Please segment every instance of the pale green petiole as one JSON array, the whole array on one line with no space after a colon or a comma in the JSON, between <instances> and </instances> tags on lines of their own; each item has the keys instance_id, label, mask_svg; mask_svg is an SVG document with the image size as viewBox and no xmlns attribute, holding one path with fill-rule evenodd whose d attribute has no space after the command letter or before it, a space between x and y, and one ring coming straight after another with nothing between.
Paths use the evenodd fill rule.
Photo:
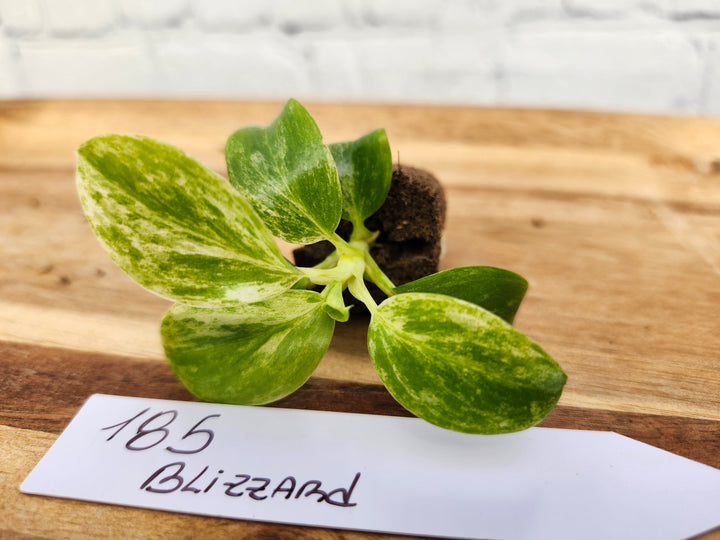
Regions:
<instances>
[{"instance_id":1,"label":"pale green petiole","mask_svg":"<svg viewBox=\"0 0 720 540\"><path fill-rule=\"evenodd\" d=\"M378 286L387 296L392 296L396 294L394 291L394 285L390 279L385 275L372 257L366 252L366 261L365 276Z\"/></svg>"},{"instance_id":2,"label":"pale green petiole","mask_svg":"<svg viewBox=\"0 0 720 540\"><path fill-rule=\"evenodd\" d=\"M329 255L321 262L314 266L314 268L319 269L329 269L335 267L339 259L338 251L334 251Z\"/></svg>"},{"instance_id":3,"label":"pale green petiole","mask_svg":"<svg viewBox=\"0 0 720 540\"><path fill-rule=\"evenodd\" d=\"M363 279L354 276L348 283L348 289L353 295L364 303L373 316L377 310L377 305L368 290Z\"/></svg>"},{"instance_id":4,"label":"pale green petiole","mask_svg":"<svg viewBox=\"0 0 720 540\"><path fill-rule=\"evenodd\" d=\"M349 307L345 305L342 294L344 289L344 284L338 280L325 287L321 294L321 296L324 302L324 308L327 314L336 321L345 322L349 319Z\"/></svg>"},{"instance_id":5,"label":"pale green petiole","mask_svg":"<svg viewBox=\"0 0 720 540\"><path fill-rule=\"evenodd\" d=\"M374 232L367 229L362 221L352 221L353 227L350 240L352 242L364 242L370 245L375 241L379 234L379 230Z\"/></svg>"},{"instance_id":6,"label":"pale green petiole","mask_svg":"<svg viewBox=\"0 0 720 540\"><path fill-rule=\"evenodd\" d=\"M347 287L352 295L364 303L372 313L377 306L363 280L368 279L373 282L388 296L394 295L394 286L390 279L385 275L370 255L369 251L372 240L377 237L377 233L372 233L368 231L367 240L357 240L346 242L336 234L330 239L337 249L321 263L311 268L299 268L313 284L326 286L321 295L328 306L329 313L335 320L342 321L348 320L344 315L346 309L342 300L342 291ZM342 313L341 318L337 317Z\"/></svg>"}]
</instances>

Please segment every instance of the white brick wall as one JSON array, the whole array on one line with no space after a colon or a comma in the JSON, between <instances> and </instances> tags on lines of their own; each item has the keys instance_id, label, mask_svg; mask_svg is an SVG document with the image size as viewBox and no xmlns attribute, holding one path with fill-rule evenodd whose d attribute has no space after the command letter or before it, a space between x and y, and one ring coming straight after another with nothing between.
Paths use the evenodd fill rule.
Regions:
<instances>
[{"instance_id":1,"label":"white brick wall","mask_svg":"<svg viewBox=\"0 0 720 540\"><path fill-rule=\"evenodd\" d=\"M720 0L129 0L0 0L0 99L47 97L193 97L330 99L348 101L417 102L573 108L661 113L720 115Z\"/></svg>"},{"instance_id":2,"label":"white brick wall","mask_svg":"<svg viewBox=\"0 0 720 540\"><path fill-rule=\"evenodd\" d=\"M668 110L686 113L698 111L703 68L697 51L687 39L669 30L646 31L640 30L617 32L611 38L603 31L594 27L575 30L525 32L510 39L504 64L505 68L503 95L508 102L522 104L536 99L552 107L586 108L608 101L621 110Z\"/></svg>"},{"instance_id":3,"label":"white brick wall","mask_svg":"<svg viewBox=\"0 0 720 540\"><path fill-rule=\"evenodd\" d=\"M64 0L60 2L46 2L43 7L49 33L56 38L66 38L70 39L88 36L96 36L100 39L111 32L117 18L116 8L110 2L90 2L83 0ZM21 3L15 0L15 4Z\"/></svg>"}]
</instances>

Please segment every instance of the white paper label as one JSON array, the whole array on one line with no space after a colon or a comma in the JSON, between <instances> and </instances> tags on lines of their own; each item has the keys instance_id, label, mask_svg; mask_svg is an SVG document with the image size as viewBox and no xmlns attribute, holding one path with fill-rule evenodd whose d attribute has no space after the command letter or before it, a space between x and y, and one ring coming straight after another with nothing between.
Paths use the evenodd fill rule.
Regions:
<instances>
[{"instance_id":1,"label":"white paper label","mask_svg":"<svg viewBox=\"0 0 720 540\"><path fill-rule=\"evenodd\" d=\"M21 492L196 514L282 523L394 533L463 538L650 538L654 539L687 537L720 525L720 471L613 433L537 428L509 435L481 436L449 432L417 419L354 414L182 402L101 395L92 396L21 486Z\"/></svg>"}]
</instances>

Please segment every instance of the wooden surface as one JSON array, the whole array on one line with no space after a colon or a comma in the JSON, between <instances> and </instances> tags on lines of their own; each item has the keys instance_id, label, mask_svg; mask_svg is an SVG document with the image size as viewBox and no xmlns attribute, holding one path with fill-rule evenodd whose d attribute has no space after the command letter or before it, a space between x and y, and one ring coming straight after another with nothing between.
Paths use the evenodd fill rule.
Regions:
<instances>
[{"instance_id":1,"label":"wooden surface","mask_svg":"<svg viewBox=\"0 0 720 540\"><path fill-rule=\"evenodd\" d=\"M563 367L570 377L559 406L542 424L547 426L614 431L720 468L720 120L557 112L398 106L309 105L328 142L351 139L378 127L386 127L396 161L432 170L447 189L449 217L442 268L484 263L514 270L529 279L530 288L515 325L543 346ZM74 149L87 138L103 132L137 132L173 143L224 174L223 148L226 137L237 127L270 123L281 107L281 103L41 101L0 103L0 461L0 536L189 537L208 533L239 538L391 538L387 536L205 518L22 495L17 487L89 395L97 392L175 399L193 399L175 379L164 361L158 334L159 319L169 303L141 289L115 267L96 242L81 212L74 186ZM314 378L280 406L406 415L383 388L369 361L364 338L366 320L337 325L336 337Z\"/></svg>"}]
</instances>

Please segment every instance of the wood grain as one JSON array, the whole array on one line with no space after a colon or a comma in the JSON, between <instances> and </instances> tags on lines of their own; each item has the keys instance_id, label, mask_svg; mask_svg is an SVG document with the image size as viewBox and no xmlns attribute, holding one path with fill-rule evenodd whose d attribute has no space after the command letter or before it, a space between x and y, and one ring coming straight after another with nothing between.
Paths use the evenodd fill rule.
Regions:
<instances>
[{"instance_id":1,"label":"wood grain","mask_svg":"<svg viewBox=\"0 0 720 540\"><path fill-rule=\"evenodd\" d=\"M87 396L96 393L188 401L196 400L176 379L168 365L160 363L99 353L82 353L68 350L7 343L0 346L0 371L6 375L0 386L0 394L5 398L5 406L0 413L0 424L59 434L81 407ZM559 406L539 425L549 427L612 431L707 464L720 468L720 440L717 436L718 422L693 418L633 413ZM369 384L312 377L299 391L271 405L276 407L397 416L411 416L387 391L383 385Z\"/></svg>"},{"instance_id":2,"label":"wood grain","mask_svg":"<svg viewBox=\"0 0 720 540\"><path fill-rule=\"evenodd\" d=\"M448 214L443 268L484 263L511 269L529 278L530 289L515 324L544 347L564 368L570 377L559 407L542 423L547 426L615 431L718 468L720 463L720 120L570 112L444 107L309 104L328 142L351 139L384 125L397 161L431 170L447 188ZM239 126L270 123L282 105L275 103L140 101L0 101L0 373L0 445L10 449L1 462L0 536L193 536L207 530L240 538L365 538L371 535L219 520L24 496L16 487L90 393L100 392L186 400L192 398L174 378L163 359L157 323L170 303L141 289L115 267L94 238L81 212L74 187L74 149L87 138L103 132L137 132L174 143L224 174L224 139ZM329 351L309 384L278 406L398 415L405 414L382 386L367 357L364 320L339 325ZM286 255L293 246L280 245Z\"/></svg>"}]
</instances>

